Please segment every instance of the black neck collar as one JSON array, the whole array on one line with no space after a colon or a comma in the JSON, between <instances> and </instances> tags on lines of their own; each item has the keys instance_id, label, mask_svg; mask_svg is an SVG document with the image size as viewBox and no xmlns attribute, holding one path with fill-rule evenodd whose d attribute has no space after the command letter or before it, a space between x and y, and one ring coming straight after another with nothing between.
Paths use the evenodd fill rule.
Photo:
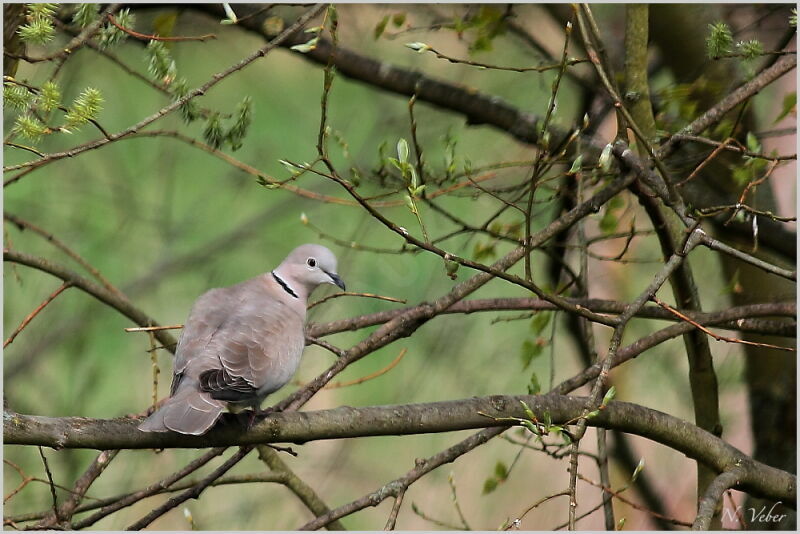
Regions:
<instances>
[{"instance_id":1,"label":"black neck collar","mask_svg":"<svg viewBox=\"0 0 800 534\"><path fill-rule=\"evenodd\" d=\"M271 273L276 282L289 294L294 298L298 299L299 297L291 287L282 279L272 271Z\"/></svg>"}]
</instances>

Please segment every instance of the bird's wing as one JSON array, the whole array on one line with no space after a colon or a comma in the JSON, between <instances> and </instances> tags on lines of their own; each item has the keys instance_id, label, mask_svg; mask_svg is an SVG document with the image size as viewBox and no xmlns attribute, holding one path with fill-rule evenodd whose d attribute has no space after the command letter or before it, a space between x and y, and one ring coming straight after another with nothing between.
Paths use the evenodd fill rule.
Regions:
<instances>
[{"instance_id":1,"label":"bird's wing","mask_svg":"<svg viewBox=\"0 0 800 534\"><path fill-rule=\"evenodd\" d=\"M271 392L284 385L294 374L305 344L302 318L281 300L266 292L254 293L241 302L236 311L213 336L207 350L212 352L218 357L223 373L214 377L214 385L224 386L230 384L228 389L231 393L242 392L246 384L256 391Z\"/></svg>"},{"instance_id":2,"label":"bird's wing","mask_svg":"<svg viewBox=\"0 0 800 534\"><path fill-rule=\"evenodd\" d=\"M190 374L198 379L201 391L208 392L214 399L230 401L248 400L260 393L274 391L286 383L294 373L304 346L303 318L265 285L262 279L256 278L228 288L212 290L200 297L193 307L181 338L175 360L173 395L185 373Z\"/></svg>"},{"instance_id":3,"label":"bird's wing","mask_svg":"<svg viewBox=\"0 0 800 534\"><path fill-rule=\"evenodd\" d=\"M212 289L200 296L195 302L183 328L175 354L173 370L173 380L170 394L174 395L190 362L200 363L203 358L208 356L206 349L214 337L224 326L227 320L234 314L245 294L240 284L226 288Z\"/></svg>"}]
</instances>

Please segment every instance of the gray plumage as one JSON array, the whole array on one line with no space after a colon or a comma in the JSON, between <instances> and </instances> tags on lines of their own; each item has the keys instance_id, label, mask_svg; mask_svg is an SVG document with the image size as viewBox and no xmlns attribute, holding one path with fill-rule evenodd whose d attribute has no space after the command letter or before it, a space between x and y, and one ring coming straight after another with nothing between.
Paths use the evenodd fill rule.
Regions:
<instances>
[{"instance_id":1,"label":"gray plumage","mask_svg":"<svg viewBox=\"0 0 800 534\"><path fill-rule=\"evenodd\" d=\"M336 270L337 262L332 252L323 246L307 244L298 247L274 270L230 287L210 290L197 299L185 324L175 355L172 386L170 396L159 409L138 426L139 430L151 432L173 431L193 435L203 434L211 428L226 407L252 406L255 411L266 396L279 389L291 379L298 367L305 343L304 328L307 298L319 284L329 283L345 287Z\"/></svg>"}]
</instances>

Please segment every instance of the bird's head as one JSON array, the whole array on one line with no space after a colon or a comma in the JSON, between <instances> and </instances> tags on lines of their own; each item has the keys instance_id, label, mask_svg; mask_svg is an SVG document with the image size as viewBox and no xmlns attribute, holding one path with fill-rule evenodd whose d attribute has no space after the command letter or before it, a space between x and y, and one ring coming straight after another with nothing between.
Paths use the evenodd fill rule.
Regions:
<instances>
[{"instance_id":1,"label":"bird's head","mask_svg":"<svg viewBox=\"0 0 800 534\"><path fill-rule=\"evenodd\" d=\"M313 244L304 244L294 249L273 272L286 282L291 287L299 290L302 286L303 293L307 296L319 285L327 283L335 285L345 291L345 283L337 274L337 260L333 253L327 248L321 245Z\"/></svg>"}]
</instances>

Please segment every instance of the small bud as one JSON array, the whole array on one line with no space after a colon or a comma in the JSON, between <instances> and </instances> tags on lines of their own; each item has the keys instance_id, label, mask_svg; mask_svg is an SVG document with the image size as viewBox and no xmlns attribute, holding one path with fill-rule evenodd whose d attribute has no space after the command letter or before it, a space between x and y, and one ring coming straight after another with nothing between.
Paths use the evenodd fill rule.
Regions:
<instances>
[{"instance_id":1,"label":"small bud","mask_svg":"<svg viewBox=\"0 0 800 534\"><path fill-rule=\"evenodd\" d=\"M405 46L420 53L424 52L431 49L432 48L428 45L424 43L420 42L414 42L410 43L406 43Z\"/></svg>"},{"instance_id":2,"label":"small bud","mask_svg":"<svg viewBox=\"0 0 800 534\"><path fill-rule=\"evenodd\" d=\"M610 169L611 165L611 157L612 145L608 143L604 148L598 160L598 165L602 171L606 172Z\"/></svg>"}]
</instances>

